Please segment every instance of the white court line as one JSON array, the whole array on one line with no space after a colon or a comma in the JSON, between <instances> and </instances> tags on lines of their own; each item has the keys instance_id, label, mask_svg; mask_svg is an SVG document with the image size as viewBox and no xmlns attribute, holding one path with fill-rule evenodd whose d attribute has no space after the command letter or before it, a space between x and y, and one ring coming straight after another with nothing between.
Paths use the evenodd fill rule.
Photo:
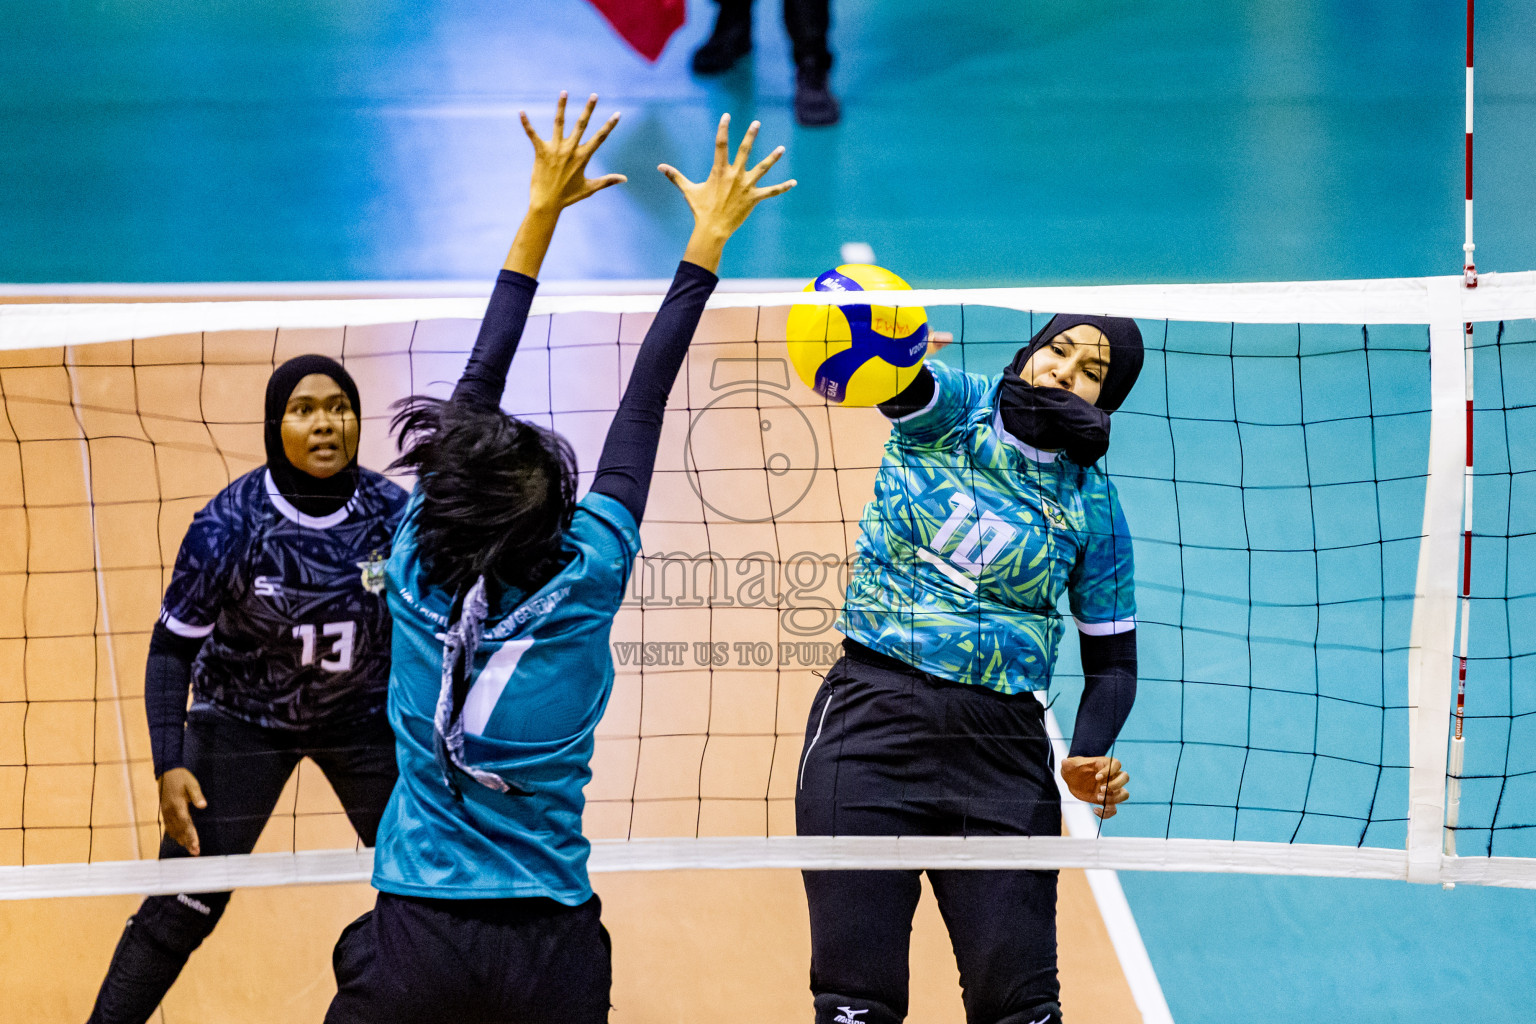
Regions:
<instances>
[{"instance_id":1,"label":"white court line","mask_svg":"<svg viewBox=\"0 0 1536 1024\"><path fill-rule=\"evenodd\" d=\"M1115 870L1086 869L1085 873L1125 977L1144 1024L1173 1024L1173 1017ZM1072 837L1096 837L1099 833L1099 822L1087 805L1073 797L1057 770L1053 775L1061 796L1063 818ZM1058 721L1048 706L1045 710L1045 720L1058 766L1066 759L1068 750ZM1036 693L1043 701L1044 691Z\"/></svg>"}]
</instances>

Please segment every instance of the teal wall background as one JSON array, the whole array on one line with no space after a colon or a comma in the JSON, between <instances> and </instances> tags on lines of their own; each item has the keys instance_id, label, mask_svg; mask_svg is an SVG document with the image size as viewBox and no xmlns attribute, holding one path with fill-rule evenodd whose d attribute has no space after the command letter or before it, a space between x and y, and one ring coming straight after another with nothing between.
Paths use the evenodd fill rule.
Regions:
<instances>
[{"instance_id":1,"label":"teal wall background","mask_svg":"<svg viewBox=\"0 0 1536 1024\"><path fill-rule=\"evenodd\" d=\"M754 219L726 256L729 275L809 277L833 261L841 241L865 241L908 278L928 284L1305 278L1414 275L1455 270L1461 237L1463 5L1452 0L1211 0L1067 0L1054 4L998 0L840 0L834 4L835 83L846 103L847 119L835 129L799 130L789 117L790 69L776 5L761 5L756 59L721 80L692 81L686 58L708 29L713 5L696 1L687 24L655 67L630 53L582 0L159 0L3 0L0 28L0 281L108 281L485 278L497 265L520 211L527 146L514 118L521 107L547 119L557 88L598 92L627 118L603 156L632 183L571 217L549 261L549 278L666 277L688 223L655 163L702 166L708 129L721 110L764 120L764 140L789 145L784 170L804 186ZM1532 211L1536 166L1536 8L1486 0L1481 6L1479 138L1480 263L1492 269L1536 266Z\"/></svg>"}]
</instances>

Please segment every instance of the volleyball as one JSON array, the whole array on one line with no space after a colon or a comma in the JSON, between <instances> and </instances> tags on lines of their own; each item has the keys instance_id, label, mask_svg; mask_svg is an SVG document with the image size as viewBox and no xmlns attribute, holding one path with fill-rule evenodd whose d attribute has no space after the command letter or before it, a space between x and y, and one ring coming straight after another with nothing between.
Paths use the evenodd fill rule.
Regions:
<instances>
[{"instance_id":1,"label":"volleyball","mask_svg":"<svg viewBox=\"0 0 1536 1024\"><path fill-rule=\"evenodd\" d=\"M921 365L928 343L927 311L921 306L831 305L794 305L789 314L786 337L790 357L802 381L830 402L850 406L871 406L895 397L912 381ZM877 265L845 264L825 272L805 287L804 291L890 291L911 290L903 278Z\"/></svg>"}]
</instances>

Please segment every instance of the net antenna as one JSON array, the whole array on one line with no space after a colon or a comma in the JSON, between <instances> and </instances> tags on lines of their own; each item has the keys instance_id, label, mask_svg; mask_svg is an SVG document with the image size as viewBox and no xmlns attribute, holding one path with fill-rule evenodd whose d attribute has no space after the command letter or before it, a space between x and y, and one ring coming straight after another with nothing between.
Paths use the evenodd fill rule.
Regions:
<instances>
[{"instance_id":1,"label":"net antenna","mask_svg":"<svg viewBox=\"0 0 1536 1024\"><path fill-rule=\"evenodd\" d=\"M1456 831L1459 821L1461 779L1464 763L1464 719L1471 597L1474 456L1473 439L1473 400L1474 324L1464 322L1466 430L1463 519L1463 562L1458 655L1458 676L1453 735L1448 756L1447 804L1444 851L1449 856L1456 856ZM1465 101L1465 222L1463 284L1466 289L1476 289L1478 280L1474 254L1473 213L1474 13L1474 0L1467 0ZM1447 882L1443 886L1449 890L1455 884Z\"/></svg>"}]
</instances>

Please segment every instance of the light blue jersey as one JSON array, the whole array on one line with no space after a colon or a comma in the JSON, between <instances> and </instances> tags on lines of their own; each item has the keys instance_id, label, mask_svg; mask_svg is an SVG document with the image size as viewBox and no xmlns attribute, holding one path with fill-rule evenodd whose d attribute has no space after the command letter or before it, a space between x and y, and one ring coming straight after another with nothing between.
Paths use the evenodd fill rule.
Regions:
<instances>
[{"instance_id":1,"label":"light blue jersey","mask_svg":"<svg viewBox=\"0 0 1536 1024\"><path fill-rule=\"evenodd\" d=\"M388 707L395 734L400 777L380 823L373 886L390 893L439 898L545 897L578 906L592 896L586 869L589 847L580 827L596 730L614 681L608 636L640 544L633 517L618 500L598 493L583 498L563 539L571 562L535 594L506 597L486 618L462 712L464 761L513 783L511 792L500 792L465 777L454 793L435 754L434 718L442 676L443 634L450 624L451 596L439 590L420 591L414 513L421 500L418 490L407 509L387 567L388 599L395 626Z\"/></svg>"},{"instance_id":2,"label":"light blue jersey","mask_svg":"<svg viewBox=\"0 0 1536 1024\"><path fill-rule=\"evenodd\" d=\"M942 678L1011 693L1048 687L1064 627L1059 606L1064 590L1081 631L1102 635L1134 628L1133 548L1114 488L1098 465L1087 468L1031 447L1006 433L995 410L999 379L965 373L930 360L936 393L927 407L895 421L875 484L875 496L862 515L857 564L837 626L851 639Z\"/></svg>"}]
</instances>

